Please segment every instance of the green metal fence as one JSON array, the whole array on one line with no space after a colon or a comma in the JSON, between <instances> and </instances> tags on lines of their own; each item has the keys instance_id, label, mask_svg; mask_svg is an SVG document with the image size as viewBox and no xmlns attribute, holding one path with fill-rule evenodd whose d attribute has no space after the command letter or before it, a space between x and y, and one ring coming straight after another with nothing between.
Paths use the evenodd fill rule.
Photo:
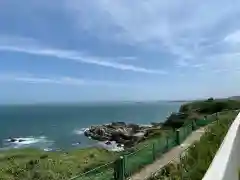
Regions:
<instances>
[{"instance_id":1,"label":"green metal fence","mask_svg":"<svg viewBox=\"0 0 240 180\"><path fill-rule=\"evenodd\" d=\"M192 131L196 129L195 123L194 125L193 122L191 122L182 127L177 130L178 134L179 132L179 137L176 137L180 139L176 139L180 142L178 144L182 143L192 132Z\"/></svg>"},{"instance_id":2,"label":"green metal fence","mask_svg":"<svg viewBox=\"0 0 240 180\"><path fill-rule=\"evenodd\" d=\"M202 176L203 172L204 174L206 170L198 167L199 163L201 163L202 159L201 154L199 151L195 151L197 147L193 144L193 145L189 147L182 152L178 158L174 159L167 164L163 167L161 167L158 171L153 173L151 177L147 178L147 180L191 180L193 176L197 178ZM204 119L200 119L195 122L192 126L195 130L203 126L208 125L213 122L218 124L220 126L226 125L227 124L223 121L217 121L219 120L218 115L222 114L221 113L215 114L211 115ZM180 135L184 136L187 131L185 126L181 128L180 129ZM210 151L212 157L214 157L215 153ZM232 121L227 122L231 124Z\"/></svg>"},{"instance_id":3,"label":"green metal fence","mask_svg":"<svg viewBox=\"0 0 240 180\"><path fill-rule=\"evenodd\" d=\"M85 173L75 177L71 178L70 180L113 180L115 176L114 171L116 164L116 162L110 162L110 163L100 166Z\"/></svg>"},{"instance_id":4,"label":"green metal fence","mask_svg":"<svg viewBox=\"0 0 240 180\"><path fill-rule=\"evenodd\" d=\"M153 146L149 145L131 154L125 156L125 177L129 177L130 176L135 172L143 167L148 164L150 164L155 160L154 153L155 153L154 150Z\"/></svg>"},{"instance_id":5,"label":"green metal fence","mask_svg":"<svg viewBox=\"0 0 240 180\"><path fill-rule=\"evenodd\" d=\"M148 178L148 180L191 180L190 176L191 176L192 173L195 173L195 171L194 171L197 165L197 161L195 158L197 157L193 157L188 154L190 154L189 151L191 151L191 147L185 149L178 158L172 160L162 168L152 174L151 177Z\"/></svg>"},{"instance_id":6,"label":"green metal fence","mask_svg":"<svg viewBox=\"0 0 240 180\"><path fill-rule=\"evenodd\" d=\"M180 144L191 134L193 130L209 124L216 120L216 118L208 118L206 119L200 119L195 121L191 121L187 124L175 131L165 136L160 137L159 140L155 141L153 144L149 144L137 150L132 153L122 156L114 162L101 166L85 173L71 179L72 180L113 180L111 179L118 180L123 180L129 177L142 168L147 165L152 163L164 153L170 150L175 146Z\"/></svg>"}]
</instances>

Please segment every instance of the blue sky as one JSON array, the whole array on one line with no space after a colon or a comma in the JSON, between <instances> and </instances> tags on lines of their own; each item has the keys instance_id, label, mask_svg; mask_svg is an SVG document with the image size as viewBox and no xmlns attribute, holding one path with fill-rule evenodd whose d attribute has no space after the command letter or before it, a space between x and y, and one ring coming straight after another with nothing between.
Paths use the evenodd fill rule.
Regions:
<instances>
[{"instance_id":1,"label":"blue sky","mask_svg":"<svg viewBox=\"0 0 240 180\"><path fill-rule=\"evenodd\" d=\"M200 98L212 96L219 97L235 95L239 95L240 83L240 1L206 0L163 0L68 0L35 0L0 0L0 103L72 102L93 101L143 100L167 100Z\"/></svg>"}]
</instances>

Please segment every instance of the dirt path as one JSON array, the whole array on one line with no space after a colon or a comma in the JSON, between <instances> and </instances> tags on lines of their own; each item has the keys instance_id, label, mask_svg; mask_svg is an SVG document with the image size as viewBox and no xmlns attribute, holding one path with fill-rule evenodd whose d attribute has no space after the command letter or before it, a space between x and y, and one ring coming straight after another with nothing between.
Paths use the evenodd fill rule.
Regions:
<instances>
[{"instance_id":1,"label":"dirt path","mask_svg":"<svg viewBox=\"0 0 240 180\"><path fill-rule=\"evenodd\" d=\"M157 172L160 168L165 166L166 165L172 160L174 159L179 160L179 158L180 154L192 144L196 141L200 140L200 137L204 134L206 127L204 127L195 131L190 135L187 138L181 145L175 147L171 150L163 155L160 159L156 160L154 163L147 166L139 172L133 175L129 180L144 180L151 176L153 173Z\"/></svg>"}]
</instances>

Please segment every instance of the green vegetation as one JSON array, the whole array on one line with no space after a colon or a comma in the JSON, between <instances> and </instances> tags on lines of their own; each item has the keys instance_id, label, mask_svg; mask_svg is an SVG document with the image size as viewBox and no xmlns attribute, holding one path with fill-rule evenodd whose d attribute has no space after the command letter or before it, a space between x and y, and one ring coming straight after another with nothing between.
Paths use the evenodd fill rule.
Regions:
<instances>
[{"instance_id":1,"label":"green vegetation","mask_svg":"<svg viewBox=\"0 0 240 180\"><path fill-rule=\"evenodd\" d=\"M98 170L91 171L91 172L78 178L82 179L85 177L89 180L98 178L96 179L106 180L112 178L113 170L113 164L102 166L107 163L114 161L122 154L128 154L126 157L126 173L130 175L140 169L144 165L153 162L155 158L159 157L162 153L176 145L175 132L171 128L161 129L156 127L150 134L149 138L141 142L134 147L122 153L109 152L103 149L94 148L90 148L75 150L67 153L61 152L44 152L39 150L31 149L12 150L0 152L0 180L65 180L83 173L95 168L96 167L101 166ZM197 143L188 150L187 155L182 158L180 163L174 163L164 168L164 174L161 169L161 173L168 177L170 172L179 176L183 174L183 166L186 171L190 171L190 166L194 173L186 173L194 176L193 180L197 179L203 175L207 168L220 144L222 139L227 131L230 121L236 116L236 112L229 113L227 111L219 115L220 123L219 125L213 125L206 134L202 137L200 142ZM189 122L195 118L201 118L206 115L210 115L222 111L227 110L240 109L240 101L232 100L216 100L210 98L205 101L197 101L182 105L180 109L181 119L177 118L169 123L170 127L175 127L174 124L177 123L181 126ZM191 132L191 130L183 131L186 132L183 138ZM197 159L198 164L192 168ZM161 177L157 175L156 179L161 179Z\"/></svg>"},{"instance_id":2,"label":"green vegetation","mask_svg":"<svg viewBox=\"0 0 240 180\"><path fill-rule=\"evenodd\" d=\"M197 119L201 119L205 118L205 116L211 115L218 112L230 110L235 110L240 108L240 102L239 100L227 99L217 99L209 98L206 100L198 101L194 101L189 103L183 104L180 108L178 113L173 113L166 121L163 125L163 128L175 128L173 129L179 128L185 124L189 123L189 122Z\"/></svg>"},{"instance_id":3,"label":"green vegetation","mask_svg":"<svg viewBox=\"0 0 240 180\"><path fill-rule=\"evenodd\" d=\"M73 151L68 153L58 152L45 152L33 149L11 150L2 152L0 155L0 180L56 180L67 179L83 172L88 171L95 167L106 163L112 160L114 160L116 155L112 153L102 149L92 148L82 149Z\"/></svg>"},{"instance_id":4,"label":"green vegetation","mask_svg":"<svg viewBox=\"0 0 240 180\"><path fill-rule=\"evenodd\" d=\"M161 180L166 179L177 180L184 179L197 180L201 180L208 168L211 163L227 132L232 122L235 118L238 112L236 111L228 111L219 113L219 119L218 123L216 122L208 128L207 132L201 137L200 141L196 142L188 149L181 155L180 162L172 162L163 168L157 173L150 178L150 180Z\"/></svg>"},{"instance_id":5,"label":"green vegetation","mask_svg":"<svg viewBox=\"0 0 240 180\"><path fill-rule=\"evenodd\" d=\"M226 110L234 110L239 109L240 105L240 101L236 100L224 99L219 99L214 100L213 98L209 98L208 100L204 101L195 101L190 103L184 104L181 106L179 112L188 114L189 116L194 115L207 115L219 112Z\"/></svg>"}]
</instances>

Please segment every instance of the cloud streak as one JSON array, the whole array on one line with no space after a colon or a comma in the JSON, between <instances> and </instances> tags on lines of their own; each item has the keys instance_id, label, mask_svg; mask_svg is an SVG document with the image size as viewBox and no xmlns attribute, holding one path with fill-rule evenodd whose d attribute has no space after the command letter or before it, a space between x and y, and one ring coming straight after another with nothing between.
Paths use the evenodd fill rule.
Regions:
<instances>
[{"instance_id":1,"label":"cloud streak","mask_svg":"<svg viewBox=\"0 0 240 180\"><path fill-rule=\"evenodd\" d=\"M229 43L235 43L233 44L238 43L240 43L240 30L239 30L237 31L236 31L226 36L224 40L225 41Z\"/></svg>"},{"instance_id":2,"label":"cloud streak","mask_svg":"<svg viewBox=\"0 0 240 180\"><path fill-rule=\"evenodd\" d=\"M224 18L228 18L233 16L239 12L239 2L235 1L232 5L227 1L220 1L214 0L210 2L205 0L200 2L185 1L181 2L175 0L165 1L154 0L144 1L115 0L114 2L110 0L100 1L81 1L74 0L70 2L65 0L65 9L71 16L77 27L80 29L84 28L88 31L100 36L98 38L111 38L120 42L133 44L137 46L140 45L148 46L149 44L156 43L158 47L162 44L168 48L171 53L186 56L192 55L193 46L203 39L205 32L219 24ZM118 31L108 31L112 27L118 27ZM104 24L98 22L104 20ZM182 42L183 39L186 42Z\"/></svg>"},{"instance_id":3,"label":"cloud streak","mask_svg":"<svg viewBox=\"0 0 240 180\"><path fill-rule=\"evenodd\" d=\"M85 26L87 31L105 40L106 39L122 44L129 44L135 47L139 47L146 51L150 49L159 52L160 57L162 52L173 56L176 60L173 68L188 68L209 69L206 64L212 64L207 61L208 57L215 53L217 54L221 51L225 51L230 50L229 44L239 44L234 49L240 51L240 31L235 29L239 23L236 20L239 16L240 9L239 8L240 2L236 1L231 4L227 1L219 1L215 0L211 1L186 1L180 2L175 0L165 1L155 0L143 1L115 0L117 1L106 0L102 2L94 1L84 1L84 7L81 2L74 0L70 2L65 0L66 11L70 14L78 29L82 30ZM223 41L222 37L230 31L232 33ZM117 31L108 31L112 27L117 27ZM100 18L105 24L98 23ZM164 59L166 61L170 64L172 60ZM229 43L227 48L223 43ZM210 66L221 66L214 64ZM211 68L209 73L213 72ZM87 12L93 12L91 14Z\"/></svg>"},{"instance_id":4,"label":"cloud streak","mask_svg":"<svg viewBox=\"0 0 240 180\"><path fill-rule=\"evenodd\" d=\"M118 63L118 62L107 61L102 58L87 56L75 51L56 49L45 48L39 47L33 44L33 45L29 44L28 46L24 45L20 46L18 43L18 46L10 45L1 45L0 43L0 51L17 52L22 53L33 54L31 55L45 56L57 58L62 59L72 60L81 63L90 64L104 67L111 68L124 71L129 71L141 73L152 74L159 74L163 75L168 73L167 72L163 70L155 69L150 69L133 65L129 64Z\"/></svg>"},{"instance_id":5,"label":"cloud streak","mask_svg":"<svg viewBox=\"0 0 240 180\"><path fill-rule=\"evenodd\" d=\"M50 84L61 85L80 86L127 86L127 84L121 83L112 82L106 81L99 81L95 80L83 79L75 77L70 77L66 76L62 77L40 77L35 75L29 74L0 74L0 82L18 82L32 84Z\"/></svg>"}]
</instances>

